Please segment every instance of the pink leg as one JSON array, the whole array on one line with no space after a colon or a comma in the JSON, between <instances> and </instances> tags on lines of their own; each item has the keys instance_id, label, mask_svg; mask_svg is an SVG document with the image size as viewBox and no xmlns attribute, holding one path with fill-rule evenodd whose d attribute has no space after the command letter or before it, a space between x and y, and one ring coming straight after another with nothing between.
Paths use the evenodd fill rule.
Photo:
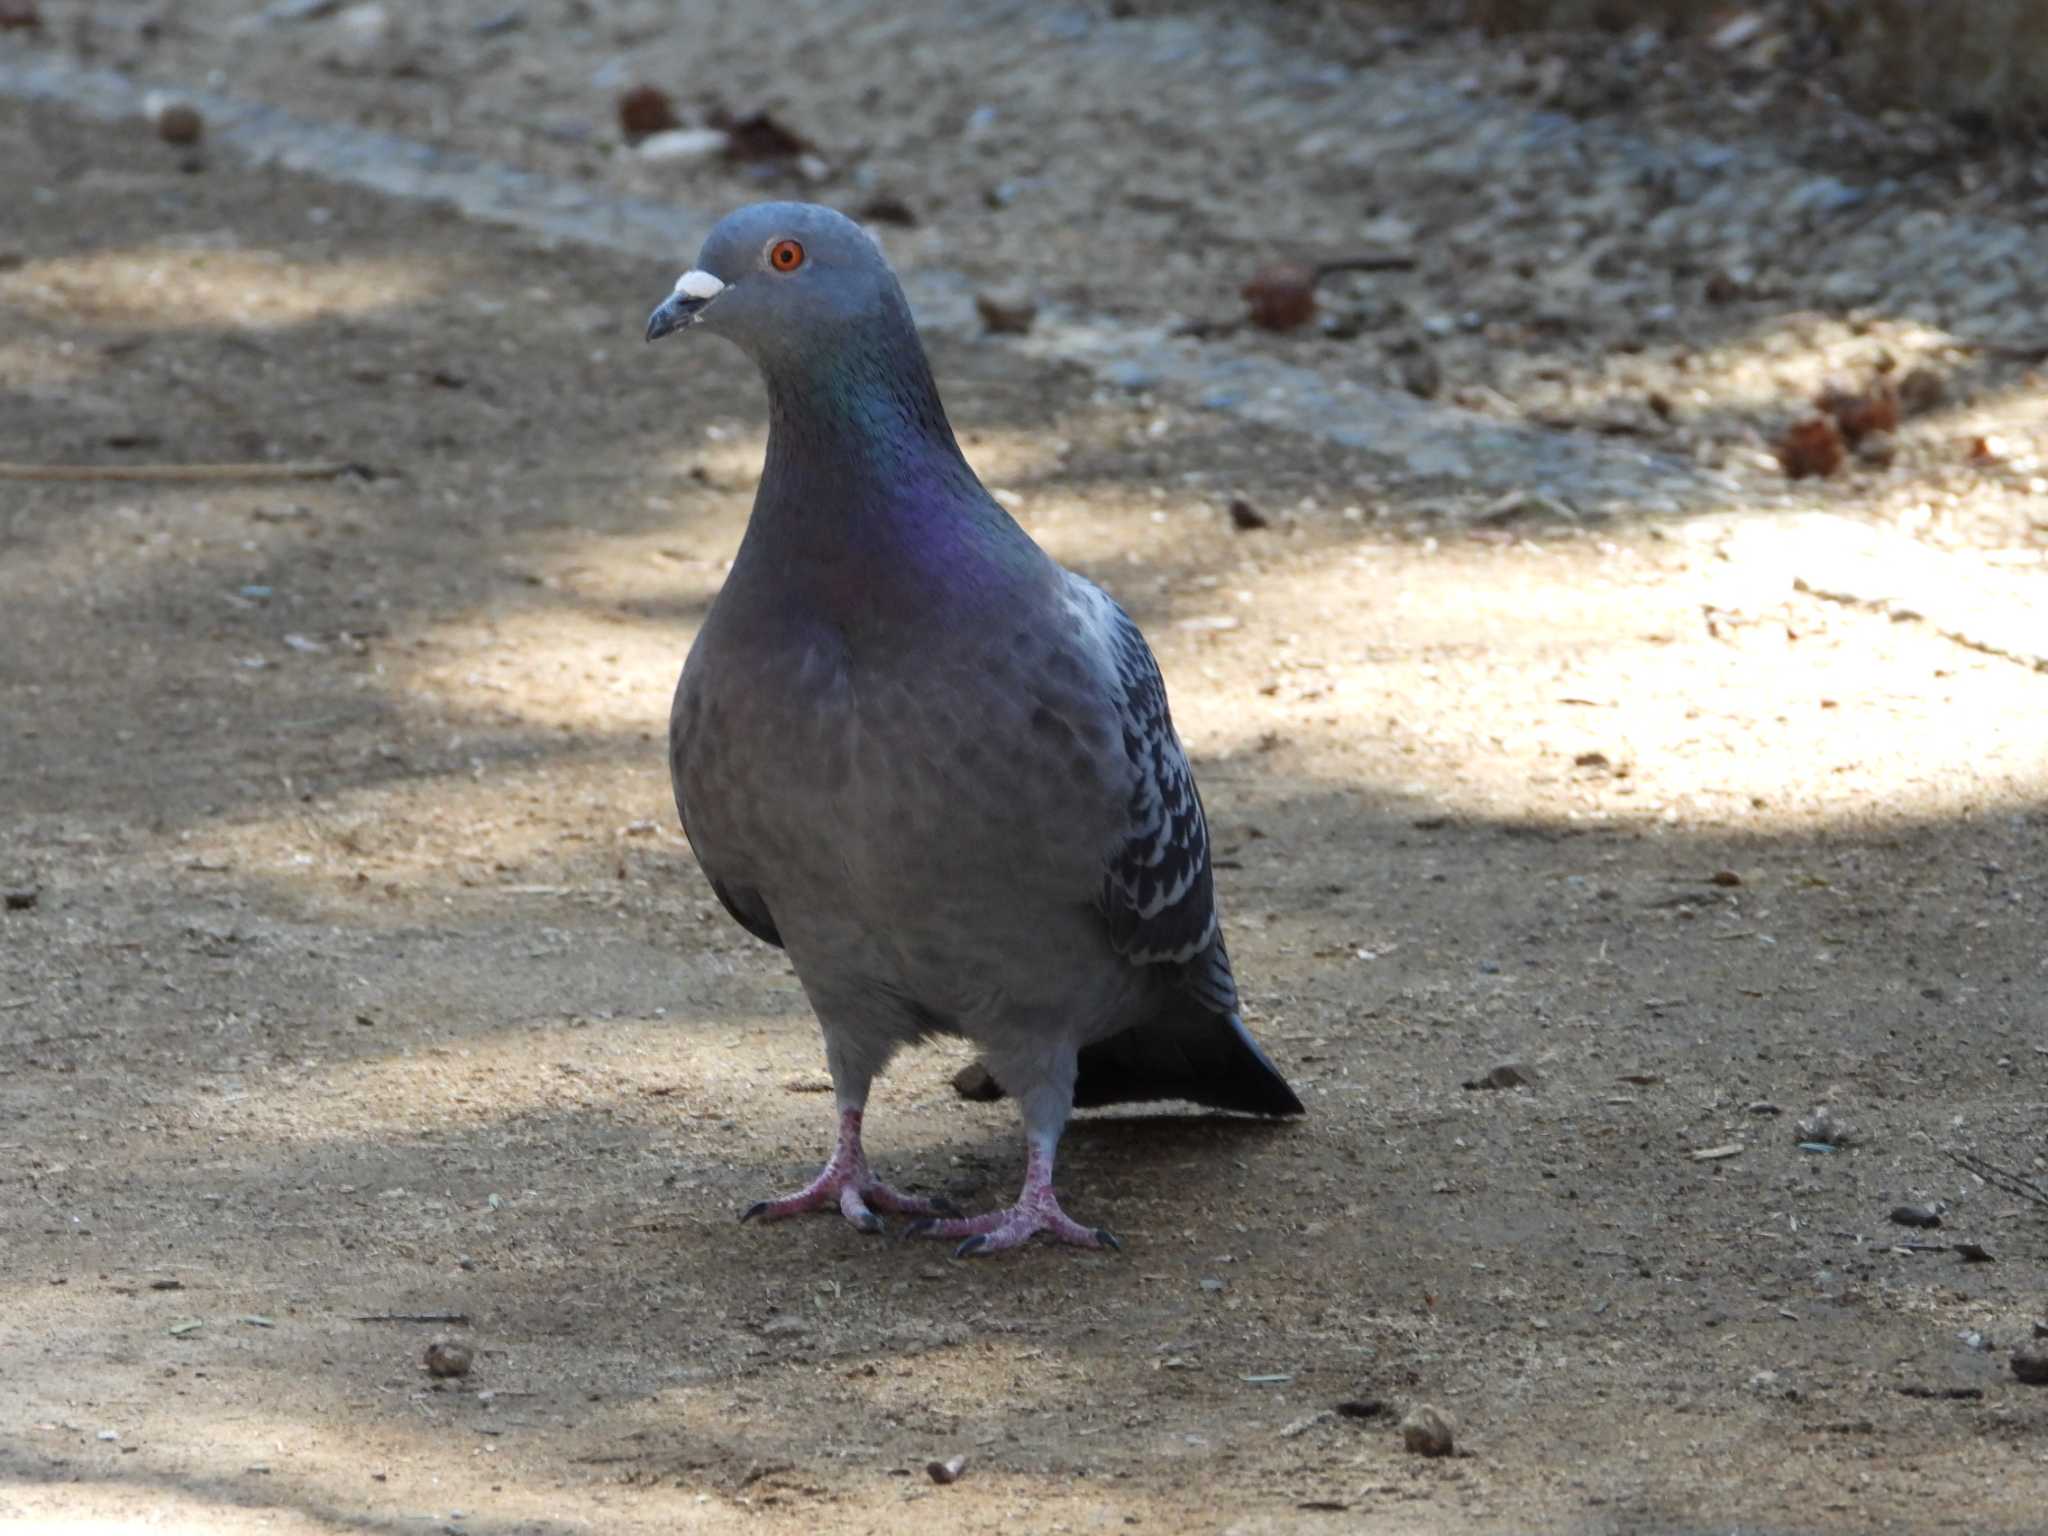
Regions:
<instances>
[{"instance_id":1,"label":"pink leg","mask_svg":"<svg viewBox=\"0 0 2048 1536\"><path fill-rule=\"evenodd\" d=\"M835 1150L820 1174L809 1185L785 1197L755 1202L740 1215L742 1223L758 1217L773 1220L836 1205L848 1221L863 1232L880 1233L884 1226L871 1207L894 1213L926 1217L956 1216L956 1208L943 1199L927 1200L898 1191L874 1178L868 1167L861 1141L862 1110L842 1110Z\"/></svg>"},{"instance_id":2,"label":"pink leg","mask_svg":"<svg viewBox=\"0 0 2048 1536\"><path fill-rule=\"evenodd\" d=\"M918 1220L905 1230L904 1236L930 1236L944 1239L965 1238L954 1252L958 1259L1020 1246L1035 1233L1043 1232L1063 1242L1086 1247L1121 1249L1118 1240L1104 1229L1085 1227L1064 1215L1051 1183L1053 1160L1051 1148L1030 1139L1024 1188L1014 1206L973 1217Z\"/></svg>"}]
</instances>

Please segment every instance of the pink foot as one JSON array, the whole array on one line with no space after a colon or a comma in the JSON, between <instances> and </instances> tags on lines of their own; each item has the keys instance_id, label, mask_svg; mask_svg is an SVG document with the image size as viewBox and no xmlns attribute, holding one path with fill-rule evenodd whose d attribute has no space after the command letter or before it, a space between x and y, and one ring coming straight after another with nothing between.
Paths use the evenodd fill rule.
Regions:
<instances>
[{"instance_id":1,"label":"pink foot","mask_svg":"<svg viewBox=\"0 0 2048 1536\"><path fill-rule=\"evenodd\" d=\"M1072 1220L1062 1211L1051 1184L1051 1158L1033 1145L1028 1158L1025 1185L1016 1205L977 1216L918 1220L905 1229L904 1237L927 1236L945 1239L965 1238L955 1250L955 1258L998 1252L1019 1246L1040 1231L1062 1242L1085 1247L1120 1250L1121 1243L1105 1229L1086 1227Z\"/></svg>"},{"instance_id":2,"label":"pink foot","mask_svg":"<svg viewBox=\"0 0 2048 1536\"><path fill-rule=\"evenodd\" d=\"M817 1178L800 1190L780 1198L758 1201L741 1213L742 1223L756 1218L775 1220L836 1205L848 1221L865 1233L880 1233L884 1227L874 1209L929 1218L957 1217L957 1208L943 1199L928 1200L902 1192L872 1177L861 1143L862 1111L842 1111L838 1140L833 1154Z\"/></svg>"}]
</instances>

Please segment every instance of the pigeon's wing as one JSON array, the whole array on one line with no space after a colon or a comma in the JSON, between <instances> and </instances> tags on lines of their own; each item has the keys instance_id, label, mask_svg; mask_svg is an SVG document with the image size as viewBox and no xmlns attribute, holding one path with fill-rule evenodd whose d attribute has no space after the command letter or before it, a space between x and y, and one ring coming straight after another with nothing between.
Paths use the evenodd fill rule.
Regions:
<instances>
[{"instance_id":1,"label":"pigeon's wing","mask_svg":"<svg viewBox=\"0 0 2048 1536\"><path fill-rule=\"evenodd\" d=\"M752 935L778 948L783 947L783 940L766 905L759 897L759 893L746 888L734 888L712 876L710 882L714 893L731 916Z\"/></svg>"},{"instance_id":2,"label":"pigeon's wing","mask_svg":"<svg viewBox=\"0 0 2048 1536\"><path fill-rule=\"evenodd\" d=\"M1131 964L1157 968L1163 982L1158 1009L1147 1020L1081 1050L1075 1098L1079 1106L1182 1098L1226 1109L1273 1115L1300 1115L1304 1107L1240 1019L1238 994L1218 921L1206 819L1189 763L1172 725L1161 673L1137 626L1107 597L1097 593L1099 617L1114 660L1122 743L1131 773L1122 836L1108 859L1097 896L1115 947Z\"/></svg>"},{"instance_id":3,"label":"pigeon's wing","mask_svg":"<svg viewBox=\"0 0 2048 1536\"><path fill-rule=\"evenodd\" d=\"M757 890L723 880L713 870L704 852L693 838L691 846L715 894L730 915L750 934L777 948L783 947L783 941L769 908ZM691 837L690 820L683 787L683 774L680 769L682 740L681 711L680 706L671 721L671 768L672 786L680 823L687 839Z\"/></svg>"},{"instance_id":4,"label":"pigeon's wing","mask_svg":"<svg viewBox=\"0 0 2048 1536\"><path fill-rule=\"evenodd\" d=\"M1186 966L1217 942L1218 926L1206 819L1189 763L1172 725L1163 680L1148 645L1134 623L1107 597L1096 594L1115 669L1118 719L1130 774L1122 837L1106 864L1097 898L1117 950L1135 964Z\"/></svg>"}]
</instances>

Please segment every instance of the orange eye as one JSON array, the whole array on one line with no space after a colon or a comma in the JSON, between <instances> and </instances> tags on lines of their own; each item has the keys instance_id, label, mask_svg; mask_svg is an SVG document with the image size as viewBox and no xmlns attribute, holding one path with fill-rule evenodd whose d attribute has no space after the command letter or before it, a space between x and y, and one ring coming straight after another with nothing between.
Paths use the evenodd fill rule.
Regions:
<instances>
[{"instance_id":1,"label":"orange eye","mask_svg":"<svg viewBox=\"0 0 2048 1536\"><path fill-rule=\"evenodd\" d=\"M770 248L769 259L771 266L777 271L787 273L799 268L805 260L804 247L794 239L781 239Z\"/></svg>"}]
</instances>

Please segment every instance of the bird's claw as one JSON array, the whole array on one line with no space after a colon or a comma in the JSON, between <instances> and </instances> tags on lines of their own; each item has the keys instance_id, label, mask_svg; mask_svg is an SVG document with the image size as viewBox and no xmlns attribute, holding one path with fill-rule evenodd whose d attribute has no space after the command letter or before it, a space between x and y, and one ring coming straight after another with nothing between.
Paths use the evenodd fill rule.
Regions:
<instances>
[{"instance_id":1,"label":"bird's claw","mask_svg":"<svg viewBox=\"0 0 2048 1536\"><path fill-rule=\"evenodd\" d=\"M910 1224L901 1235L906 1239L923 1236L962 1240L954 1251L956 1260L1017 1247L1041 1232L1063 1243L1120 1252L1121 1242L1106 1229L1084 1227L1066 1216L1048 1190L1035 1198L1022 1199L1016 1206L968 1218L923 1219Z\"/></svg>"}]
</instances>

